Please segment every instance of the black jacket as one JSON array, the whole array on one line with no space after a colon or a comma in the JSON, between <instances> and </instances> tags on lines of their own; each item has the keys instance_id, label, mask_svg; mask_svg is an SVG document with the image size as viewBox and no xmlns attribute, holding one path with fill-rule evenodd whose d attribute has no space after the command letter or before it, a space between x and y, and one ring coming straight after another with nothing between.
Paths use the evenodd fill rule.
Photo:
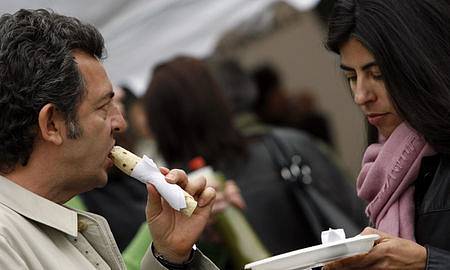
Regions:
<instances>
[{"instance_id":1,"label":"black jacket","mask_svg":"<svg viewBox=\"0 0 450 270\"><path fill-rule=\"evenodd\" d=\"M311 225L302 210L289 198L286 183L281 179L279 169L275 167L270 153L264 142L264 137L268 135L263 133L249 138L247 158L238 159L236 163L220 170L229 178L235 179L247 204L245 213L250 223L260 237L262 241L272 254L278 254L315 245L320 244L320 235L315 235L311 229ZM285 128L272 128L272 134L278 138L293 153L301 153L303 160L311 166L314 185L321 194L325 194L359 224L361 229L367 224L364 214L362 202L357 198L353 183L347 180L331 158L321 151L316 142L304 133L296 130Z\"/></svg>"},{"instance_id":2,"label":"black jacket","mask_svg":"<svg viewBox=\"0 0 450 270\"><path fill-rule=\"evenodd\" d=\"M425 157L422 161L421 169L418 178L415 183L415 235L417 243L427 247L428 256L426 269L432 270L439 269L450 269L450 156L439 154L431 157Z\"/></svg>"}]
</instances>

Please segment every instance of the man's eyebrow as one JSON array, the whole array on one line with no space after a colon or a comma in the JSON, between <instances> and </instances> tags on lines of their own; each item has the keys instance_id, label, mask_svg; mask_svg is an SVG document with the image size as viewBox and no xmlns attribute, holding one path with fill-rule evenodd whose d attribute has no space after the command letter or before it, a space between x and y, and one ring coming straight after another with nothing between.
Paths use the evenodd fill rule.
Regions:
<instances>
[{"instance_id":1,"label":"man's eyebrow","mask_svg":"<svg viewBox=\"0 0 450 270\"><path fill-rule=\"evenodd\" d=\"M114 97L115 93L112 91L111 91L107 93L100 98L97 103L99 104L105 102L106 100L110 100Z\"/></svg>"},{"instance_id":2,"label":"man's eyebrow","mask_svg":"<svg viewBox=\"0 0 450 270\"><path fill-rule=\"evenodd\" d=\"M374 66L378 66L378 64L374 61L367 63L362 66L362 70L364 70L364 71L369 69ZM344 64L340 64L340 68L343 70L348 71L354 71L355 69L351 67L347 66Z\"/></svg>"}]
</instances>

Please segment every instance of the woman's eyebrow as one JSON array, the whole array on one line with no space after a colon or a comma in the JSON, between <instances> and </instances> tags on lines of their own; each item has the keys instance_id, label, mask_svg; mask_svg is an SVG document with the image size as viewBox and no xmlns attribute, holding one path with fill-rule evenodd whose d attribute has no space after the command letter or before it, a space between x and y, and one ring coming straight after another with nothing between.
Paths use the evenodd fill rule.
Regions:
<instances>
[{"instance_id":1,"label":"woman's eyebrow","mask_svg":"<svg viewBox=\"0 0 450 270\"><path fill-rule=\"evenodd\" d=\"M362 70L364 70L364 71L369 69L374 66L378 66L379 65L375 62L377 61L372 61L368 63L367 63L362 66ZM340 64L340 68L343 70L350 71L354 71L355 69L344 64Z\"/></svg>"}]
</instances>

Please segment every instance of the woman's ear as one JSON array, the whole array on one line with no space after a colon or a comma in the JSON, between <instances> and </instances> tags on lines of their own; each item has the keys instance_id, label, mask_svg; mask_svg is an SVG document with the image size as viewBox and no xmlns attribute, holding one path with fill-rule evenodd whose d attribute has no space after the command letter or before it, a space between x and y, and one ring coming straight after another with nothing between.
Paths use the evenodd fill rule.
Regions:
<instances>
[{"instance_id":1,"label":"woman's ear","mask_svg":"<svg viewBox=\"0 0 450 270\"><path fill-rule=\"evenodd\" d=\"M66 128L65 119L60 111L56 108L54 104L49 103L44 106L40 111L38 116L39 130L43 140L58 145L62 144L64 136L65 128Z\"/></svg>"}]
</instances>

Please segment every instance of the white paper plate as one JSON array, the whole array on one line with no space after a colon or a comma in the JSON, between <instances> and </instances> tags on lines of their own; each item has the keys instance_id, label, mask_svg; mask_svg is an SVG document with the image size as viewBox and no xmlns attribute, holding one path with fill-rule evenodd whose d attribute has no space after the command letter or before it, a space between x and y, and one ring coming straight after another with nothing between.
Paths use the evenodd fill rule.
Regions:
<instances>
[{"instance_id":1,"label":"white paper plate","mask_svg":"<svg viewBox=\"0 0 450 270\"><path fill-rule=\"evenodd\" d=\"M309 247L278 255L254 262L245 265L245 269L260 270L278 270L282 269L286 270L305 269L321 266L328 262L338 259L368 252L373 247L374 241L378 239L379 235L372 234L370 235L360 235L350 238L329 243Z\"/></svg>"}]
</instances>

